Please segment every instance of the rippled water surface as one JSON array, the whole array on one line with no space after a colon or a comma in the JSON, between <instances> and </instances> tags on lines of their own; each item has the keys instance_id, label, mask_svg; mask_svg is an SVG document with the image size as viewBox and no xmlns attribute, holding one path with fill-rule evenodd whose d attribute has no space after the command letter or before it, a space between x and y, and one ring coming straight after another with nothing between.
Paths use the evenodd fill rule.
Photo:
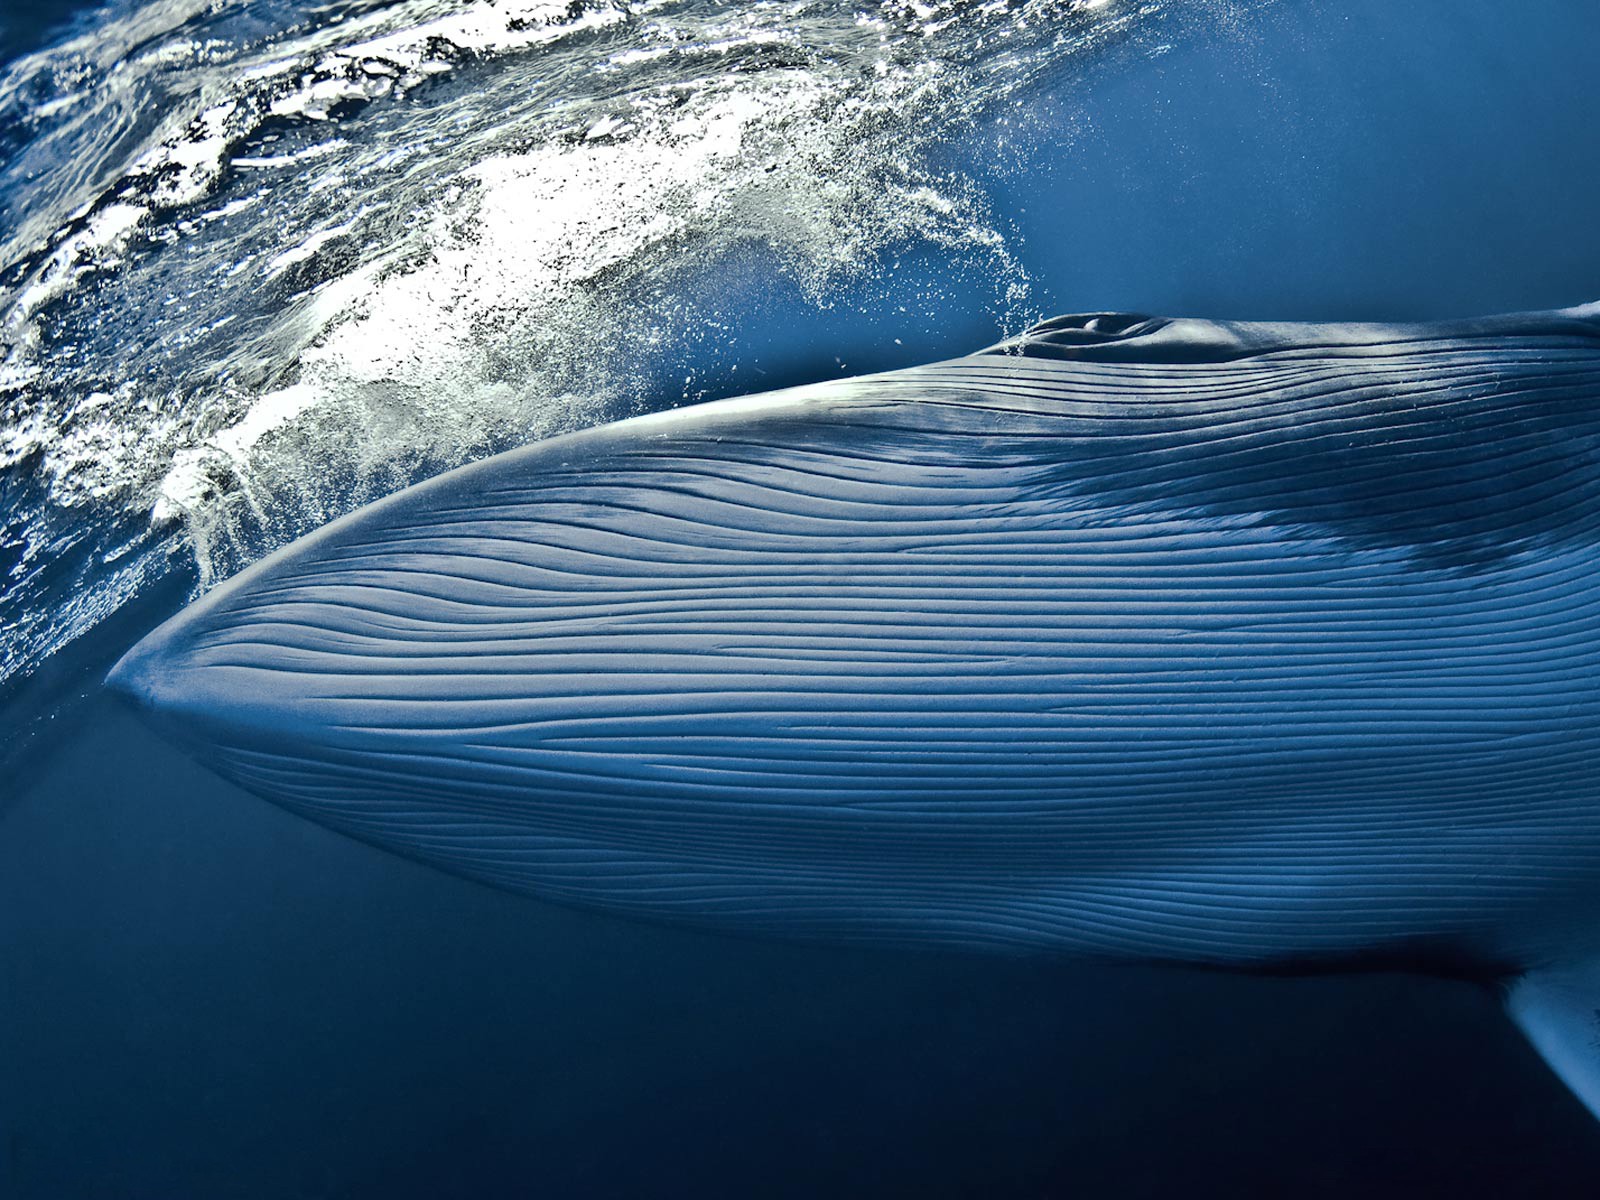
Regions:
<instances>
[{"instance_id":1,"label":"rippled water surface","mask_svg":"<svg viewBox=\"0 0 1600 1200\"><path fill-rule=\"evenodd\" d=\"M991 337L1031 316L1028 282L980 179L941 160L940 148L1024 98L1042 75L1160 20L1161 6L1094 3L548 3L536 0L315 3L167 0L118 4L80 20L79 36L13 63L0 81L0 332L6 619L0 631L0 680L24 675L165 572L194 569L201 587L347 509L453 464L598 418L765 383L796 369L796 348L752 336L751 310L858 308L868 324L919 344L951 325L949 308L986 315ZM936 277L897 283L901 257L934 251L945 265Z\"/></svg>"},{"instance_id":2,"label":"rippled water surface","mask_svg":"<svg viewBox=\"0 0 1600 1200\"><path fill-rule=\"evenodd\" d=\"M549 433L647 409L963 353L1052 312L1130 309L1265 318L1426 318L1600 299L1600 99L1592 85L1600 9L1589 4L1292 0L638 0L116 0L0 10L0 766L0 1019L0 1194L34 1196L697 1194L737 1179L742 1194L1349 1195L1583 1194L1600 1161L1589 1121L1502 1025L1489 998L1386 981L1292 984L1174 976L1065 976L1012 964L890 960L733 943L563 914L378 856L239 796L155 746L97 697L98 669L166 611L295 536L407 482Z\"/></svg>"}]
</instances>

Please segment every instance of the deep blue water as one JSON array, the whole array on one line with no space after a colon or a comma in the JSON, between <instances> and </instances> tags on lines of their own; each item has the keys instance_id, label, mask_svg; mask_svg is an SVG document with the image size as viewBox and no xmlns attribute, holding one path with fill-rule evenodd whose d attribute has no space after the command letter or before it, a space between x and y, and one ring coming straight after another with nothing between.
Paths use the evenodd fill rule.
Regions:
<instances>
[{"instance_id":1,"label":"deep blue water","mask_svg":"<svg viewBox=\"0 0 1600 1200\"><path fill-rule=\"evenodd\" d=\"M82 0L30 0L26 3L8 4L0 14L0 62L8 61L49 41L69 26L74 16L91 5Z\"/></svg>"},{"instance_id":2,"label":"deep blue water","mask_svg":"<svg viewBox=\"0 0 1600 1200\"><path fill-rule=\"evenodd\" d=\"M1494 996L1465 984L1384 976L1284 979L950 956L871 953L728 939L565 911L456 880L339 838L234 790L154 740L120 709L93 693L8 783L0 817L0 1195L21 1197L858 1196L1576 1196L1600 1181L1600 1130L1503 1020ZM1115 309L1277 318L1419 318L1571 304L1600 297L1600 228L1591 216L1600 179L1599 8L1581 3L1350 3L1276 4L1162 26L1138 49L1058 71L1029 93L1026 139L1005 108L928 152L936 167L978 178L1043 311ZM714 394L763 369L760 386L959 353L995 338L994 304L972 277L986 270L930 244L906 249L899 275L840 278L824 307L728 260L698 269L695 286L734 333L693 361ZM127 621L101 626L74 662L102 661L141 632ZM32 19L7 22L6 54L47 36ZM39 715L31 693L13 693L8 728ZM1009 155L1021 165L997 175L981 165Z\"/></svg>"}]
</instances>

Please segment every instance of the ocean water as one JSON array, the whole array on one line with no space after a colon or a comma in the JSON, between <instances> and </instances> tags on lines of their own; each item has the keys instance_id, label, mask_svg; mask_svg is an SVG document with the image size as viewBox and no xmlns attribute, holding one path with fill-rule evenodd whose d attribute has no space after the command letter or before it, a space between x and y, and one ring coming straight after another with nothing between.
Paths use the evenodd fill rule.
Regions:
<instances>
[{"instance_id":1,"label":"ocean water","mask_svg":"<svg viewBox=\"0 0 1600 1200\"><path fill-rule=\"evenodd\" d=\"M685 402L961 354L1053 312L1116 309L1261 318L1430 318L1600 299L1597 8L1581 3L1044 0L983 3L541 3L534 0L127 0L0 12L0 765L0 1195L34 1197L894 1195L1574 1195L1600 1176L1600 1130L1518 1039L1489 995L1465 985L1384 976L1287 980L950 956L880 954L726 939L566 911L461 882L341 839L233 790L155 741L97 689L103 666L184 599L329 518L440 470L556 431Z\"/></svg>"}]
</instances>

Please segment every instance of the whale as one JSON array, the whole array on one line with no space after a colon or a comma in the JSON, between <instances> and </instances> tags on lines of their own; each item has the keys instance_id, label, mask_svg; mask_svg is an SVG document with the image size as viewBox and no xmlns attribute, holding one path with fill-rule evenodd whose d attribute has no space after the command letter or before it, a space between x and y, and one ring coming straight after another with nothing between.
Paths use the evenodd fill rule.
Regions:
<instances>
[{"instance_id":1,"label":"whale","mask_svg":"<svg viewBox=\"0 0 1600 1200\"><path fill-rule=\"evenodd\" d=\"M106 678L156 729L227 780L321 825L455 874L567 904L752 934L1285 972L1396 969L1482 980L1580 1100L1600 1112L1600 303L1561 310L1414 324L1215 321L1106 312L1060 316L978 352L937 363L670 409L552 438L439 475L325 525L216 587L133 646Z\"/></svg>"}]
</instances>

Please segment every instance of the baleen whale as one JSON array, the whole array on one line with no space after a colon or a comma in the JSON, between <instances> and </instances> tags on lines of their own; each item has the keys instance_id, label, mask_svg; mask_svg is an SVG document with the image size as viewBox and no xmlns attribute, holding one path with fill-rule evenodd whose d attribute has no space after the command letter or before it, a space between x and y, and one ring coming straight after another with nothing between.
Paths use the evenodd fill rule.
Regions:
<instances>
[{"instance_id":1,"label":"baleen whale","mask_svg":"<svg viewBox=\"0 0 1600 1200\"><path fill-rule=\"evenodd\" d=\"M108 677L157 727L227 779L326 826L459 874L558 901L755 932L1283 970L1402 968L1492 981L1535 1046L1594 1111L1600 1101L1600 303L1572 309L1431 324L1272 324L1093 314L1057 318L984 351L945 362L662 412L548 440L418 484L314 532L214 590L134 646Z\"/></svg>"}]
</instances>

